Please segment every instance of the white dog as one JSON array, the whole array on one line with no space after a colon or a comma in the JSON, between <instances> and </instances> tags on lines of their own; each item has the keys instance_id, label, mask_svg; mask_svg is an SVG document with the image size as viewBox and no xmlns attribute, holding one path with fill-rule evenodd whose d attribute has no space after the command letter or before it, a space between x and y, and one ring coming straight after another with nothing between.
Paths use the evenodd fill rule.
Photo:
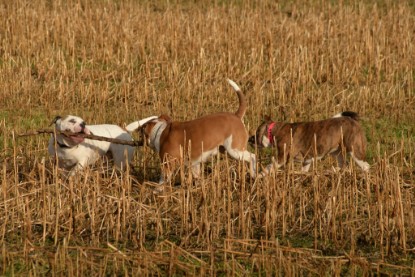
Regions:
<instances>
[{"instance_id":1,"label":"white dog","mask_svg":"<svg viewBox=\"0 0 415 277\"><path fill-rule=\"evenodd\" d=\"M88 166L93 164L101 157L111 152L115 166L120 169L124 169L127 163L131 163L134 151L134 147L126 145L112 143L110 142L87 139L81 137L73 136L68 137L61 134L56 134L56 142L53 134L49 140L48 151L51 156L57 156L59 168L69 171L69 175L73 175L78 171ZM91 134L104 137L132 141L132 137L127 131L116 125L105 124L97 125L86 125L83 119L79 117L71 115L63 117L57 116L53 121L57 131L68 131L74 133L78 133Z\"/></svg>"},{"instance_id":2,"label":"white dog","mask_svg":"<svg viewBox=\"0 0 415 277\"><path fill-rule=\"evenodd\" d=\"M167 176L167 180L171 179L172 170L182 158L184 156L189 155L193 176L198 177L200 173L200 164L219 151L219 147L223 146L227 152L232 158L248 162L250 166L250 174L254 179L256 171L256 160L255 155L247 150L248 134L242 120L247 107L246 99L235 81L227 80L235 91L239 100L239 108L235 113L227 112L216 113L204 116L194 120L183 122L175 122L165 115L158 117L153 117L129 124L126 129L131 132L141 127L149 144L158 154L162 163L162 174L159 183L164 183L163 175ZM183 150L187 155L180 154Z\"/></svg>"}]
</instances>

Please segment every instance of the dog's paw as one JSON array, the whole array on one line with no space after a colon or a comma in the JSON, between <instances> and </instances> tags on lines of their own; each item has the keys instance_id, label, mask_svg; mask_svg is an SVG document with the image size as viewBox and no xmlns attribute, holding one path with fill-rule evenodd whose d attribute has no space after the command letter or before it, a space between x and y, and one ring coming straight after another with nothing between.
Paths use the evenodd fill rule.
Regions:
<instances>
[{"instance_id":1,"label":"dog's paw","mask_svg":"<svg viewBox=\"0 0 415 277\"><path fill-rule=\"evenodd\" d=\"M267 171L263 171L258 174L257 175L255 179L257 180L262 179L269 175L269 172Z\"/></svg>"},{"instance_id":2,"label":"dog's paw","mask_svg":"<svg viewBox=\"0 0 415 277\"><path fill-rule=\"evenodd\" d=\"M366 172L368 172L370 168L370 167L369 163L365 162L364 162L362 166L362 170Z\"/></svg>"},{"instance_id":3,"label":"dog's paw","mask_svg":"<svg viewBox=\"0 0 415 277\"><path fill-rule=\"evenodd\" d=\"M156 186L153 190L153 194L155 195L158 195L164 192L164 185L160 185Z\"/></svg>"}]
</instances>

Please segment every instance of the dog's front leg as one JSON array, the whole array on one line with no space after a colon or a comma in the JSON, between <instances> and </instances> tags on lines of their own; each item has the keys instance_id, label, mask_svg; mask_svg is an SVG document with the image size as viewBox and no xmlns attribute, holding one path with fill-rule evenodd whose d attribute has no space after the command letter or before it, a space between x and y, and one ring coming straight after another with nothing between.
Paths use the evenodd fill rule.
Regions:
<instances>
[{"instance_id":1,"label":"dog's front leg","mask_svg":"<svg viewBox=\"0 0 415 277\"><path fill-rule=\"evenodd\" d=\"M356 156L352 151L350 154L353 159L358 166L364 171L366 172L370 169L370 165L362 159L360 159L357 157Z\"/></svg>"},{"instance_id":2,"label":"dog's front leg","mask_svg":"<svg viewBox=\"0 0 415 277\"><path fill-rule=\"evenodd\" d=\"M330 154L331 156L336 158L337 160L338 167L341 169L344 167L344 155L343 153L340 149Z\"/></svg>"},{"instance_id":3,"label":"dog's front leg","mask_svg":"<svg viewBox=\"0 0 415 277\"><path fill-rule=\"evenodd\" d=\"M169 159L167 156L163 159L163 163L161 165L161 172L158 184L160 185L156 188L155 187L154 193L159 193L163 191L165 185L170 183L172 181L173 171L172 167L174 167L174 161L173 159Z\"/></svg>"},{"instance_id":4,"label":"dog's front leg","mask_svg":"<svg viewBox=\"0 0 415 277\"><path fill-rule=\"evenodd\" d=\"M154 193L156 194L160 193L164 191L164 188L166 181L169 182L170 182L171 176L164 170L164 166L162 166L160 177L158 182L158 186L154 189Z\"/></svg>"},{"instance_id":5,"label":"dog's front leg","mask_svg":"<svg viewBox=\"0 0 415 277\"><path fill-rule=\"evenodd\" d=\"M272 162L268 165L266 167L258 176L258 178L262 178L268 175L275 170L277 170L285 164L283 163L279 163L273 156L272 158Z\"/></svg>"},{"instance_id":6,"label":"dog's front leg","mask_svg":"<svg viewBox=\"0 0 415 277\"><path fill-rule=\"evenodd\" d=\"M195 163L193 163L192 166L192 175L195 179L199 179L201 174L201 167L199 162Z\"/></svg>"},{"instance_id":7,"label":"dog's front leg","mask_svg":"<svg viewBox=\"0 0 415 277\"><path fill-rule=\"evenodd\" d=\"M306 159L303 161L301 171L304 172L308 172L312 163L314 162L314 158L308 158L310 159Z\"/></svg>"},{"instance_id":8,"label":"dog's front leg","mask_svg":"<svg viewBox=\"0 0 415 277\"><path fill-rule=\"evenodd\" d=\"M256 164L257 162L255 154L251 154L250 169L251 173L251 177L254 178L256 177L257 164Z\"/></svg>"},{"instance_id":9,"label":"dog's front leg","mask_svg":"<svg viewBox=\"0 0 415 277\"><path fill-rule=\"evenodd\" d=\"M242 160L249 163L249 168L251 177L254 178L256 177L256 155L246 150L242 151L240 151L233 149L228 145L224 145L227 152L231 157L237 160Z\"/></svg>"},{"instance_id":10,"label":"dog's front leg","mask_svg":"<svg viewBox=\"0 0 415 277\"><path fill-rule=\"evenodd\" d=\"M84 162L79 162L74 165L76 166L74 166L67 172L66 177L68 178L76 175L77 173L82 172L86 165L86 163Z\"/></svg>"},{"instance_id":11,"label":"dog's front leg","mask_svg":"<svg viewBox=\"0 0 415 277\"><path fill-rule=\"evenodd\" d=\"M303 165L301 171L304 172L308 172L312 162L312 159L308 160L307 160L303 162Z\"/></svg>"},{"instance_id":12,"label":"dog's front leg","mask_svg":"<svg viewBox=\"0 0 415 277\"><path fill-rule=\"evenodd\" d=\"M255 154L252 153L246 150L245 151L241 153L241 158L245 161L249 163L249 167L251 178L255 178L256 176L256 158Z\"/></svg>"},{"instance_id":13,"label":"dog's front leg","mask_svg":"<svg viewBox=\"0 0 415 277\"><path fill-rule=\"evenodd\" d=\"M159 182L160 185L164 185L166 183L170 183L172 178L172 170L169 164L168 163L164 163L162 166L161 173L160 177Z\"/></svg>"}]
</instances>

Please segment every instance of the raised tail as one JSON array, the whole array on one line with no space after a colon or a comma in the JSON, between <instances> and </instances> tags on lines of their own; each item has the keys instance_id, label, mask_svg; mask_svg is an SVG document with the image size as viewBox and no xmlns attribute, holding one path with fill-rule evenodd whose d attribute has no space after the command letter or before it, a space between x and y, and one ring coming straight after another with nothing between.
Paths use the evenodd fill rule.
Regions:
<instances>
[{"instance_id":1,"label":"raised tail","mask_svg":"<svg viewBox=\"0 0 415 277\"><path fill-rule=\"evenodd\" d=\"M351 111L344 111L344 112L337 114L334 116L333 117L333 118L344 117L349 117L356 121L359 121L360 119L360 115L359 117L358 113Z\"/></svg>"},{"instance_id":2,"label":"raised tail","mask_svg":"<svg viewBox=\"0 0 415 277\"><path fill-rule=\"evenodd\" d=\"M233 81L229 79L228 78L228 82L236 92L238 96L239 101L239 105L238 109L235 113L235 115L242 119L245 114L247 107L247 103L244 95L238 85Z\"/></svg>"},{"instance_id":3,"label":"raised tail","mask_svg":"<svg viewBox=\"0 0 415 277\"><path fill-rule=\"evenodd\" d=\"M141 126L150 121L159 118L156 116L152 116L145 118L141 120L137 121L131 123L125 127L126 130L131 133L135 131L141 127Z\"/></svg>"}]
</instances>

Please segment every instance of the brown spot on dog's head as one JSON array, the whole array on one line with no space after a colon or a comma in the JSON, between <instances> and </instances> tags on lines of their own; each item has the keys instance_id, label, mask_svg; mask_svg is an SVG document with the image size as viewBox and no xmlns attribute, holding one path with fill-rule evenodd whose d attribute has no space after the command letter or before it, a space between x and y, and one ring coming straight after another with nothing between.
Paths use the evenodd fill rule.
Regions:
<instances>
[{"instance_id":1,"label":"brown spot on dog's head","mask_svg":"<svg viewBox=\"0 0 415 277\"><path fill-rule=\"evenodd\" d=\"M269 122L272 121L271 116L269 115L262 115L262 120L264 124L264 122L267 123Z\"/></svg>"},{"instance_id":2,"label":"brown spot on dog's head","mask_svg":"<svg viewBox=\"0 0 415 277\"><path fill-rule=\"evenodd\" d=\"M155 125L159 122L160 122L159 119L155 119L155 120L150 121L141 126L140 130L141 130L142 137L149 138L152 131Z\"/></svg>"},{"instance_id":3,"label":"brown spot on dog's head","mask_svg":"<svg viewBox=\"0 0 415 277\"><path fill-rule=\"evenodd\" d=\"M56 116L53 120L50 125L56 124L56 122L61 119L62 119L62 117L58 115L59 116Z\"/></svg>"},{"instance_id":4,"label":"brown spot on dog's head","mask_svg":"<svg viewBox=\"0 0 415 277\"><path fill-rule=\"evenodd\" d=\"M161 114L163 115L160 115L159 119L161 119L167 122L171 122L172 121L170 117L171 116L169 116L165 114Z\"/></svg>"}]
</instances>

